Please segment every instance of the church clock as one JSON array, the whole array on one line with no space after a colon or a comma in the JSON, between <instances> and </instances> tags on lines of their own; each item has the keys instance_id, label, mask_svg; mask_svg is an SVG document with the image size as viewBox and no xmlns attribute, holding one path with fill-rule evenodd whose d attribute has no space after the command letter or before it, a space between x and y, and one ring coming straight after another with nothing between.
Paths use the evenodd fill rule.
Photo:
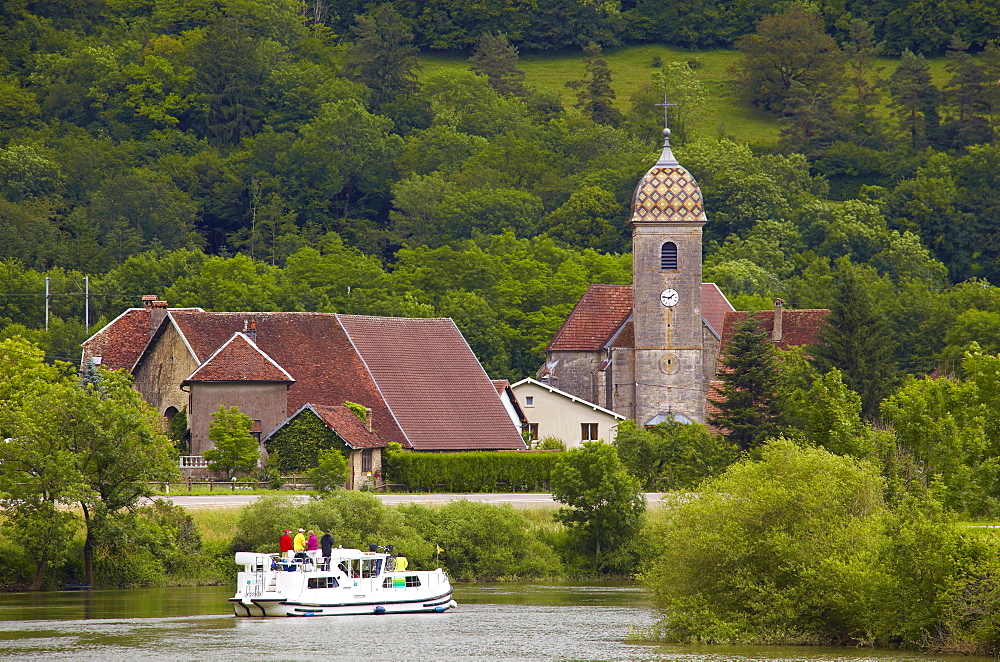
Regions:
<instances>
[{"instance_id":1,"label":"church clock","mask_svg":"<svg viewBox=\"0 0 1000 662\"><path fill-rule=\"evenodd\" d=\"M663 306L669 307L673 307L679 302L679 296L676 290L672 289L664 289L660 295L660 301Z\"/></svg>"}]
</instances>

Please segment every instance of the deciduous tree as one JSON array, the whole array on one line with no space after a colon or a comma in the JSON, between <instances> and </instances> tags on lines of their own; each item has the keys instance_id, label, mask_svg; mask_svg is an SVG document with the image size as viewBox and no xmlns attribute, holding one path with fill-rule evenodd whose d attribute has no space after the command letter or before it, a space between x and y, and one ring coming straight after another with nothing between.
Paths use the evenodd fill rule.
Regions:
<instances>
[{"instance_id":1,"label":"deciduous tree","mask_svg":"<svg viewBox=\"0 0 1000 662\"><path fill-rule=\"evenodd\" d=\"M600 442L584 442L581 449L566 452L561 462L552 470L551 485L554 499L570 507L561 509L556 517L571 528L580 537L583 549L593 554L598 565L607 560L602 557L610 554L629 540L638 529L645 507L640 480L628 474L613 446Z\"/></svg>"},{"instance_id":2,"label":"deciduous tree","mask_svg":"<svg viewBox=\"0 0 1000 662\"><path fill-rule=\"evenodd\" d=\"M209 440L214 446L202 454L208 462L210 471L223 471L228 479L240 473L248 474L256 468L259 460L258 443L251 433L254 420L241 412L237 406L230 407L220 406L219 411L212 414L212 422L209 429Z\"/></svg>"}]
</instances>

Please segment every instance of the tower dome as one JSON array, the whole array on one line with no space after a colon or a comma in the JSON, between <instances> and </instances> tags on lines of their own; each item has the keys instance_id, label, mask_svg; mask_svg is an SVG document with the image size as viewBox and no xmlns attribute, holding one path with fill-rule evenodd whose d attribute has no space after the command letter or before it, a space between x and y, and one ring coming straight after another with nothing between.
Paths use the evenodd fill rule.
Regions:
<instances>
[{"instance_id":1,"label":"tower dome","mask_svg":"<svg viewBox=\"0 0 1000 662\"><path fill-rule=\"evenodd\" d=\"M664 143L663 150L657 162L638 183L633 199L630 223L657 223L690 222L703 223L707 222L700 188L692 175L680 165L672 153L669 142L670 129L663 129Z\"/></svg>"}]
</instances>

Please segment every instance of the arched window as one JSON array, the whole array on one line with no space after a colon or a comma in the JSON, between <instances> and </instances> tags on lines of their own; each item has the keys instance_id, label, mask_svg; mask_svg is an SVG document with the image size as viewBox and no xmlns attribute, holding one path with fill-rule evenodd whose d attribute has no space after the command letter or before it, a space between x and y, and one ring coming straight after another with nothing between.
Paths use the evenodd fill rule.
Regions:
<instances>
[{"instance_id":1,"label":"arched window","mask_svg":"<svg viewBox=\"0 0 1000 662\"><path fill-rule=\"evenodd\" d=\"M661 270L677 270L677 247L675 243L671 242L665 242L661 248Z\"/></svg>"}]
</instances>

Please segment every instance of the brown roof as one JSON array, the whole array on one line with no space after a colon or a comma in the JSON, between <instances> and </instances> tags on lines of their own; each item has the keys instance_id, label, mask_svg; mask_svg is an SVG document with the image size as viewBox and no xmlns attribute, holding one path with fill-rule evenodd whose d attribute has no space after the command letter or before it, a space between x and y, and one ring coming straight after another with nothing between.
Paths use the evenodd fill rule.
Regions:
<instances>
[{"instance_id":1,"label":"brown roof","mask_svg":"<svg viewBox=\"0 0 1000 662\"><path fill-rule=\"evenodd\" d=\"M616 285L596 284L590 286L548 346L545 351L597 351L604 347L614 334L632 314L632 285Z\"/></svg>"},{"instance_id":2,"label":"brown roof","mask_svg":"<svg viewBox=\"0 0 1000 662\"><path fill-rule=\"evenodd\" d=\"M545 351L597 351L603 348L610 342L616 347L630 347L634 345L634 329L630 320L633 309L633 285L591 285L547 347ZM729 301L714 283L702 283L702 315L717 334L722 334L723 314L734 309Z\"/></svg>"},{"instance_id":3,"label":"brown roof","mask_svg":"<svg viewBox=\"0 0 1000 662\"><path fill-rule=\"evenodd\" d=\"M295 411L307 403L339 405L348 400L372 408L377 432L387 441L396 441L406 448L411 447L363 362L355 350L335 315L319 313L234 313L178 312L170 309L169 314L200 361L204 360L235 333L241 331L251 320L256 322L255 345L285 370L296 381L289 387L287 404L288 410Z\"/></svg>"},{"instance_id":4,"label":"brown roof","mask_svg":"<svg viewBox=\"0 0 1000 662\"><path fill-rule=\"evenodd\" d=\"M702 316L716 334L721 336L723 327L725 313L735 311L732 305L715 283L702 283Z\"/></svg>"},{"instance_id":5,"label":"brown roof","mask_svg":"<svg viewBox=\"0 0 1000 662\"><path fill-rule=\"evenodd\" d=\"M818 342L819 333L830 311L826 309L782 309L782 339L774 345L780 349L789 349L790 347L812 345ZM718 370L721 371L721 357L739 324L751 315L757 320L763 330L772 333L774 326L774 309L752 313L741 311L725 312L720 347L720 361Z\"/></svg>"},{"instance_id":6,"label":"brown roof","mask_svg":"<svg viewBox=\"0 0 1000 662\"><path fill-rule=\"evenodd\" d=\"M377 448L384 447L388 444L376 434L368 430L366 424L357 417L348 407L341 405L336 406L307 404L301 409L310 408L326 426L342 438L346 444L352 448ZM296 412L289 420L300 413Z\"/></svg>"},{"instance_id":7,"label":"brown roof","mask_svg":"<svg viewBox=\"0 0 1000 662\"><path fill-rule=\"evenodd\" d=\"M495 388L452 320L439 318L423 319L338 315L340 322L413 448L419 450L473 450L520 449L526 447L505 409Z\"/></svg>"},{"instance_id":8,"label":"brown roof","mask_svg":"<svg viewBox=\"0 0 1000 662\"><path fill-rule=\"evenodd\" d=\"M294 378L271 358L264 353L244 334L237 332L190 376L182 384L191 382L226 381L249 381L294 382Z\"/></svg>"},{"instance_id":9,"label":"brown roof","mask_svg":"<svg viewBox=\"0 0 1000 662\"><path fill-rule=\"evenodd\" d=\"M142 354L154 332L152 311L148 308L132 308L125 311L82 343L83 351L82 357L84 361L99 357L103 366L113 370L131 370ZM202 310L197 308L177 309L177 311ZM147 301L151 295L145 295L142 300Z\"/></svg>"}]
</instances>

